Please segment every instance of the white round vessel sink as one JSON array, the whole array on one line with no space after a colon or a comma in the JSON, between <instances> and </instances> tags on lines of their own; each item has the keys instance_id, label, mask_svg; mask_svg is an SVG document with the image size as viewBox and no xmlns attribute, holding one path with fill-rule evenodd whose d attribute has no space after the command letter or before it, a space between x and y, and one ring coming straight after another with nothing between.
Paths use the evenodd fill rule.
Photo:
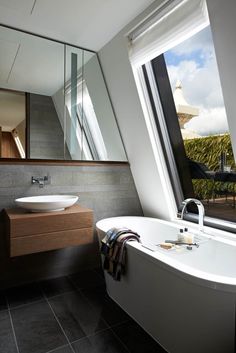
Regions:
<instances>
[{"instance_id":1,"label":"white round vessel sink","mask_svg":"<svg viewBox=\"0 0 236 353\"><path fill-rule=\"evenodd\" d=\"M48 212L59 211L63 210L68 207L72 206L73 204L77 202L78 198L78 196L70 195L44 195L42 196L25 197L21 198L15 199L15 204L16 202L17 206L23 208L32 212Z\"/></svg>"}]
</instances>

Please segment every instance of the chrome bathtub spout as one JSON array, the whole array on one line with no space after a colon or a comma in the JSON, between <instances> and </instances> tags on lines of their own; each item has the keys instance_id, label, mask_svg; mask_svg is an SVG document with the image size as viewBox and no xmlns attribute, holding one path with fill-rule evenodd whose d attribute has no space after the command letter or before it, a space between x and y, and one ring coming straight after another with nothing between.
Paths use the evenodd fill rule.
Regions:
<instances>
[{"instance_id":1,"label":"chrome bathtub spout","mask_svg":"<svg viewBox=\"0 0 236 353\"><path fill-rule=\"evenodd\" d=\"M186 199L182 202L183 206L180 219L181 218L183 221L184 214L187 209L187 205L190 203L195 203L198 209L198 211L199 219L198 217L199 232L203 232L204 230L204 222L205 210L203 205L202 202L197 199L193 198L189 198L187 199Z\"/></svg>"}]
</instances>

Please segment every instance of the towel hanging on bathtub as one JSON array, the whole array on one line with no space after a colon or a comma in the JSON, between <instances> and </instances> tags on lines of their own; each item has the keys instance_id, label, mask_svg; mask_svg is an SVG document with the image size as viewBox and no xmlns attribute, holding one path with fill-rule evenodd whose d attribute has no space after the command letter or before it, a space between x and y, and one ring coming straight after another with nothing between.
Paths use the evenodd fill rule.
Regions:
<instances>
[{"instance_id":1,"label":"towel hanging on bathtub","mask_svg":"<svg viewBox=\"0 0 236 353\"><path fill-rule=\"evenodd\" d=\"M101 252L104 256L104 260L103 267L115 280L120 281L121 275L125 272L126 258L126 250L125 246L128 241L136 241L140 242L140 236L135 232L127 228L110 228L102 240L101 248Z\"/></svg>"}]
</instances>

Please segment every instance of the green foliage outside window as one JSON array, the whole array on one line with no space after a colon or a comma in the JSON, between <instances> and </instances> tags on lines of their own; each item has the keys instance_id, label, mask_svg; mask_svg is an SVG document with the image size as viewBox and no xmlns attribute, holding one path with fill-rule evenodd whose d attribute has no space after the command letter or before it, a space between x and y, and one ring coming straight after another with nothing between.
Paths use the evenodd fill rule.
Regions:
<instances>
[{"instance_id":1,"label":"green foliage outside window","mask_svg":"<svg viewBox=\"0 0 236 353\"><path fill-rule=\"evenodd\" d=\"M227 156L226 164L231 166L232 169L236 169L236 165L234 159L231 142L229 133L222 135L217 135L201 138L196 138L189 140L184 140L184 143L187 156L192 160L206 164L210 170L215 171L219 170L219 160L221 152L226 152Z\"/></svg>"},{"instance_id":2,"label":"green foliage outside window","mask_svg":"<svg viewBox=\"0 0 236 353\"><path fill-rule=\"evenodd\" d=\"M231 142L229 133L222 135L217 135L201 138L197 138L189 140L184 140L184 144L187 157L197 162L204 163L211 171L215 171L219 170L220 156L222 152L226 153L226 164L232 167L230 169L236 169ZM192 179L195 196L196 197L203 200L210 199L215 191L215 197L224 194L225 190L229 191L234 192L236 191L236 183L229 183L215 182L215 184L212 180L204 179Z\"/></svg>"}]
</instances>

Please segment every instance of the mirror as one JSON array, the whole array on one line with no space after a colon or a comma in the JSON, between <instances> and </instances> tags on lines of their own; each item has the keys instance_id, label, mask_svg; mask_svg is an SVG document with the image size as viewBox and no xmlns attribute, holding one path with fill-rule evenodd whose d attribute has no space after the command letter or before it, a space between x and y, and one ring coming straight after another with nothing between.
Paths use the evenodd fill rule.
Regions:
<instances>
[{"instance_id":1,"label":"mirror","mask_svg":"<svg viewBox=\"0 0 236 353\"><path fill-rule=\"evenodd\" d=\"M7 158L25 158L26 142L26 122L25 118L26 114L25 109L25 93L21 92L15 91L0 90L0 152L0 156Z\"/></svg>"},{"instance_id":2,"label":"mirror","mask_svg":"<svg viewBox=\"0 0 236 353\"><path fill-rule=\"evenodd\" d=\"M18 158L62 160L127 161L126 156L100 66L96 53L85 50L58 42L0 26L0 45L1 49L0 58L0 157L5 158Z\"/></svg>"}]
</instances>

